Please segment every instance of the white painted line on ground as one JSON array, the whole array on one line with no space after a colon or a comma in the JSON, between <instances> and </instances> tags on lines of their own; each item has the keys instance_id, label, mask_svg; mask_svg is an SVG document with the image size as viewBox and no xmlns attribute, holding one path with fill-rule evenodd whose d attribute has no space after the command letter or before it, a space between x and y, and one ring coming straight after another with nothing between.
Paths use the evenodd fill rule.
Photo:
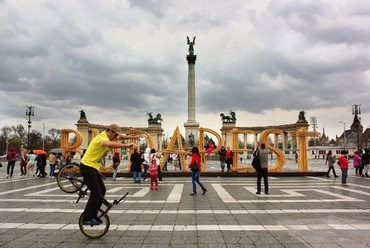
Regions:
<instances>
[{"instance_id":1,"label":"white painted line on ground","mask_svg":"<svg viewBox=\"0 0 370 248\"><path fill-rule=\"evenodd\" d=\"M265 214L270 214L268 215L277 214L306 214L313 213L317 214L338 213L363 213L370 214L370 209L281 209L259 210L137 210L113 209L109 211L109 214L176 214L174 215L183 214L213 214L211 215L220 214L246 215ZM69 209L47 208L38 209L32 208L0 208L0 212L30 212L61 213L81 213L84 209Z\"/></svg>"},{"instance_id":2,"label":"white painted line on ground","mask_svg":"<svg viewBox=\"0 0 370 248\"><path fill-rule=\"evenodd\" d=\"M50 183L33 186L29 186L24 188L21 188L13 190L9 190L2 192L0 192L0 195L3 195L15 193L23 191L33 190L34 189L44 187L50 185L55 185L55 182L51 183Z\"/></svg>"},{"instance_id":3,"label":"white painted line on ground","mask_svg":"<svg viewBox=\"0 0 370 248\"><path fill-rule=\"evenodd\" d=\"M240 225L111 225L109 231L154 231L152 232L161 231L167 231L171 232L176 231L213 231L217 230L224 231L305 231L303 232L322 230L370 230L370 225L346 224L332 224L320 224L318 229L311 225ZM0 223L0 229L31 229L64 230L79 230L78 224L54 224L22 223Z\"/></svg>"},{"instance_id":4,"label":"white painted line on ground","mask_svg":"<svg viewBox=\"0 0 370 248\"><path fill-rule=\"evenodd\" d=\"M170 193L168 197L166 202L170 203L180 203L183 190L184 186L184 184L177 184L175 185L174 185L173 189Z\"/></svg>"},{"instance_id":5,"label":"white painted line on ground","mask_svg":"<svg viewBox=\"0 0 370 248\"><path fill-rule=\"evenodd\" d=\"M229 203L237 203L237 202L224 188L224 187L219 184L211 184L213 188L214 188L216 192L223 201Z\"/></svg>"}]
</instances>

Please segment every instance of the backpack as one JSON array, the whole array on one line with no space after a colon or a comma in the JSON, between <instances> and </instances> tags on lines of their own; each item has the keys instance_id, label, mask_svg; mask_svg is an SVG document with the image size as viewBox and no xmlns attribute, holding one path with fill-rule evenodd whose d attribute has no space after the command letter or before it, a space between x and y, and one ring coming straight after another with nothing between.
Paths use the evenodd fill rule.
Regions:
<instances>
[{"instance_id":1,"label":"backpack","mask_svg":"<svg viewBox=\"0 0 370 248\"><path fill-rule=\"evenodd\" d=\"M260 161L258 155L259 155L259 151L257 151L255 156L254 157L252 161L252 165L255 170L257 171L261 170L261 166Z\"/></svg>"}]
</instances>

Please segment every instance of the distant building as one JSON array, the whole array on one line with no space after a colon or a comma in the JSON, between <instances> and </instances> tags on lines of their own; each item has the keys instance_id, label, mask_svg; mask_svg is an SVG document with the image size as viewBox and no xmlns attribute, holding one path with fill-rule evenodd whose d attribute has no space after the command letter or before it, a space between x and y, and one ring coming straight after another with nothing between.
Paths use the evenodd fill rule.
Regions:
<instances>
[{"instance_id":1,"label":"distant building","mask_svg":"<svg viewBox=\"0 0 370 248\"><path fill-rule=\"evenodd\" d=\"M340 136L330 140L328 136L325 135L325 131L324 128L322 134L317 140L317 146L309 146L307 154L309 159L319 158L323 159L330 149L334 155L339 155L343 149L347 150L350 157L352 157L355 151L357 151L360 146L360 150L366 148L370 147L370 128L366 128L364 132L359 117L355 115L352 123L349 130L345 130Z\"/></svg>"}]
</instances>

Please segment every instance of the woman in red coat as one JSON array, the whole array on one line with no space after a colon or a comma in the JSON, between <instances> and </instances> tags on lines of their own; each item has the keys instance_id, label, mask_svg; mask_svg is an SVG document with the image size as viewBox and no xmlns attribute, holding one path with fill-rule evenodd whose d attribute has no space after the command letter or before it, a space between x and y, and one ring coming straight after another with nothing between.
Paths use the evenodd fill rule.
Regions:
<instances>
[{"instance_id":1,"label":"woman in red coat","mask_svg":"<svg viewBox=\"0 0 370 248\"><path fill-rule=\"evenodd\" d=\"M346 180L348 175L348 162L346 154L346 151L343 150L341 153L341 156L339 158L339 165L342 171L342 184L343 186L347 186Z\"/></svg>"},{"instance_id":2,"label":"woman in red coat","mask_svg":"<svg viewBox=\"0 0 370 248\"><path fill-rule=\"evenodd\" d=\"M192 159L188 167L192 170L192 180L193 192L189 195L196 195L197 191L196 190L196 184L197 182L203 191L203 195L208 191L200 181L199 179L201 170L202 168L201 158L198 147L193 147L192 150ZM191 169L197 162L198 168L199 169L193 170Z\"/></svg>"}]
</instances>

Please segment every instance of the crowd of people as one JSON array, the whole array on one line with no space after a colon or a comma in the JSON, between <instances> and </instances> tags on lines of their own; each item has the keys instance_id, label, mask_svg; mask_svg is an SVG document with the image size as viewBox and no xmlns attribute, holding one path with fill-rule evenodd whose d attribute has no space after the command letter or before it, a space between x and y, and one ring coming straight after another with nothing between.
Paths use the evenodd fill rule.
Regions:
<instances>
[{"instance_id":1,"label":"crowd of people","mask_svg":"<svg viewBox=\"0 0 370 248\"><path fill-rule=\"evenodd\" d=\"M327 177L330 177L330 172L333 172L334 177L338 177L335 170L335 165L337 164L342 172L342 185L347 187L347 181L349 165L350 164L348 154L345 150L341 151L341 154L337 161L335 154L333 156L331 149L326 156L326 163L328 166ZM369 177L370 150L367 148L363 151L358 151L354 152L353 161L353 166L355 170L355 175L362 177Z\"/></svg>"},{"instance_id":2,"label":"crowd of people","mask_svg":"<svg viewBox=\"0 0 370 248\"><path fill-rule=\"evenodd\" d=\"M106 189L99 171L101 164L102 157L106 155L106 152L110 149L127 147L134 150L130 157L130 168L134 183L140 183L143 181L149 181L149 190L158 190L160 182L162 184L162 172L161 165L163 165L164 157L162 153L157 151L153 148L148 148L144 151L139 152L136 143L121 143L115 142L116 139L125 140L129 139L132 140L142 138L139 136L134 136L122 135L118 125L112 123L107 130L101 133L92 140L81 161L80 166L81 172L85 179L86 184L90 190L90 196L84 212L84 224L93 225L99 225L100 221L96 219L97 210L100 206L100 197L105 195ZM10 179L14 177L15 164L19 157L20 164L20 174L22 178L37 177L54 177L55 169L60 169L67 163L71 162L71 157L64 158L62 154L51 153L48 157L43 153L36 153L37 150L26 150L22 145L18 152L13 148L10 149L6 157L8 161L6 178ZM263 178L264 184L264 193L269 195L268 174L268 158L270 153L265 144L261 143L255 151L253 155L258 158L259 168L255 168L257 176L257 189L256 194L260 195L262 190L261 185ZM191 159L187 167L191 171L192 191L190 195L195 196L197 193L197 185L199 185L203 195L207 193L207 190L199 178L202 170L204 159L200 154L198 147L193 146L189 155ZM338 177L335 168L337 164L342 172L342 178L341 182L343 186L347 186L347 182L349 163L348 155L346 151L342 151L338 159L330 150L326 156L326 163L328 167L327 178L332 171L334 177ZM355 170L355 174L362 177L369 177L370 152L368 148L363 151L356 151L353 158L353 166ZM218 152L220 162L221 172L230 172L234 154L228 145L226 149L223 145ZM173 164L174 170L181 169L181 161L178 153L173 152L169 154L168 163ZM112 158L113 166L113 180L117 181L118 168L121 162L119 153L115 152ZM207 156L216 148L211 146L212 150L210 149L206 150ZM49 173L46 172L47 160L49 161L50 169ZM167 171L167 161L162 169Z\"/></svg>"},{"instance_id":3,"label":"crowd of people","mask_svg":"<svg viewBox=\"0 0 370 248\"><path fill-rule=\"evenodd\" d=\"M12 146L6 156L8 162L7 167L7 174L6 178L11 179L15 178L16 170L15 166L17 161L19 160L20 177L23 178L37 177L41 178L46 177L54 178L55 170L56 168L59 169L64 166L66 162L71 162L71 158L69 155L66 159L61 153L52 153L47 157L47 153L39 153L33 152L37 150L26 150L22 144L18 152ZM47 159L49 162L50 168L49 173L46 173Z\"/></svg>"}]
</instances>

